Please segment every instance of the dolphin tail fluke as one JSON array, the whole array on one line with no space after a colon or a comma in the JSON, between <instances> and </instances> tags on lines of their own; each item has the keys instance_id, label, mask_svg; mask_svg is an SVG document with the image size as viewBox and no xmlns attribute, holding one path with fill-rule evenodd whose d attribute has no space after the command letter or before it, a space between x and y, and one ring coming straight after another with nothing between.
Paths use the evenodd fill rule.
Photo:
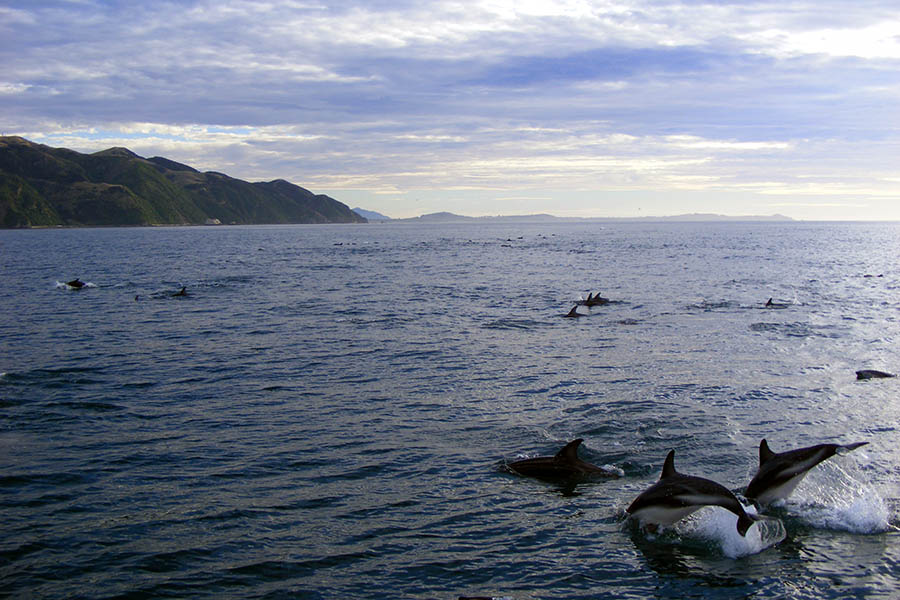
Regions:
<instances>
[{"instance_id":1,"label":"dolphin tail fluke","mask_svg":"<svg viewBox=\"0 0 900 600\"><path fill-rule=\"evenodd\" d=\"M836 452L837 454L842 455L846 454L857 448L862 446L868 444L868 442L860 442L857 443L839 446L837 447Z\"/></svg>"}]
</instances>

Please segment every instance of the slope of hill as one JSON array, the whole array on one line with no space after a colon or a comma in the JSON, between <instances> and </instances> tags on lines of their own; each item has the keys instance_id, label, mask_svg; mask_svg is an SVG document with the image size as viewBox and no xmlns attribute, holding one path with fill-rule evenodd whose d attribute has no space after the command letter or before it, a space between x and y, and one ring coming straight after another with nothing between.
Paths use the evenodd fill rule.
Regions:
<instances>
[{"instance_id":1,"label":"slope of hill","mask_svg":"<svg viewBox=\"0 0 900 600\"><path fill-rule=\"evenodd\" d=\"M0 137L0 227L199 224L216 219L223 223L246 224L281 223L365 223L365 219L352 211L344 204L325 195L319 195L283 180L252 183L213 172L202 173L193 168L162 157L143 158L124 148L114 148L91 154L37 144L20 137Z\"/></svg>"},{"instance_id":2,"label":"slope of hill","mask_svg":"<svg viewBox=\"0 0 900 600\"><path fill-rule=\"evenodd\" d=\"M369 221L388 221L392 218L377 212L356 207L351 209L352 210Z\"/></svg>"}]
</instances>

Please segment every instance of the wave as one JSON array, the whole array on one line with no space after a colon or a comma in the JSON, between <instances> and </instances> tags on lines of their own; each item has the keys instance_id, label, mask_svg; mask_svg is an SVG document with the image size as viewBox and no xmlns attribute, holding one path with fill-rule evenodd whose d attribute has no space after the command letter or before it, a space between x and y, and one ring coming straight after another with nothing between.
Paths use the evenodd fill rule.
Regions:
<instances>
[{"instance_id":1,"label":"wave","mask_svg":"<svg viewBox=\"0 0 900 600\"><path fill-rule=\"evenodd\" d=\"M736 530L737 516L723 509L705 508L697 513L698 517L686 520L676 526L681 535L706 540L715 544L724 555L730 558L736 558L757 554L783 541L788 536L784 525L780 519L769 517L763 517L750 527L745 536L741 536ZM756 509L752 505L743 507L748 514L758 516Z\"/></svg>"},{"instance_id":2,"label":"wave","mask_svg":"<svg viewBox=\"0 0 900 600\"><path fill-rule=\"evenodd\" d=\"M861 534L883 533L897 529L891 522L891 512L884 498L877 488L837 462L822 463L810 473L795 493L789 499L778 504L778 509L803 525L815 528Z\"/></svg>"},{"instance_id":3,"label":"wave","mask_svg":"<svg viewBox=\"0 0 900 600\"><path fill-rule=\"evenodd\" d=\"M744 537L739 534L736 527L737 516L723 508L710 506L702 508L695 513L670 527L661 528L655 533L648 532L638 526L633 519L627 519L626 524L634 529L635 540L640 547L643 543L683 546L698 546L703 551L722 555L734 559L761 553L765 550L778 544L787 538L787 531L779 518L762 517L749 528ZM744 505L745 512L754 516L760 516L753 505Z\"/></svg>"},{"instance_id":4,"label":"wave","mask_svg":"<svg viewBox=\"0 0 900 600\"><path fill-rule=\"evenodd\" d=\"M103 369L91 367L64 367L62 368L41 368L18 372L4 372L0 378L0 384L15 385L27 385L36 384L48 387L58 387L63 385L74 384L80 385L98 383L97 379L90 377L90 375L102 373Z\"/></svg>"}]
</instances>

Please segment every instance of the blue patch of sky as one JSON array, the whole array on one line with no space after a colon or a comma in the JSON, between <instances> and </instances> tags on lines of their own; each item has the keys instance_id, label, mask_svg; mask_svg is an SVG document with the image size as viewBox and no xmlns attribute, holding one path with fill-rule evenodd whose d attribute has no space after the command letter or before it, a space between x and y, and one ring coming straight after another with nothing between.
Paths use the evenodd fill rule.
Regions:
<instances>
[{"instance_id":1,"label":"blue patch of sky","mask_svg":"<svg viewBox=\"0 0 900 600\"><path fill-rule=\"evenodd\" d=\"M205 130L207 133L216 134L220 133L236 135L250 135L256 133L255 129L247 127L236 127L228 128L212 126L210 127L206 127Z\"/></svg>"},{"instance_id":2,"label":"blue patch of sky","mask_svg":"<svg viewBox=\"0 0 900 600\"><path fill-rule=\"evenodd\" d=\"M118 139L141 140L149 138L172 140L173 141L191 141L191 139L182 135L153 131L130 132L117 130L104 130L80 130L62 133L56 133L49 137L56 139L74 138L103 141L112 138Z\"/></svg>"},{"instance_id":3,"label":"blue patch of sky","mask_svg":"<svg viewBox=\"0 0 900 600\"><path fill-rule=\"evenodd\" d=\"M707 51L685 48L660 50L654 49L604 49L591 50L558 57L536 56L524 56L514 57L489 68L475 83L505 86L523 86L558 81L615 81L650 72L679 73L701 72L708 71L721 60L720 56Z\"/></svg>"}]
</instances>

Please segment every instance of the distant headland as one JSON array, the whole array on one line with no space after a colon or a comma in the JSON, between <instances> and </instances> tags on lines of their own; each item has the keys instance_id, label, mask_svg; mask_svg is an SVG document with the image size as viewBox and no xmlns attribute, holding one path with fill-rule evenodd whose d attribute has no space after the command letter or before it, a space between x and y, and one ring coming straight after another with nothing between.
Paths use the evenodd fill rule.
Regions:
<instances>
[{"instance_id":1,"label":"distant headland","mask_svg":"<svg viewBox=\"0 0 900 600\"><path fill-rule=\"evenodd\" d=\"M316 194L284 180L252 183L215 172L204 172L162 157L144 158L124 148L113 148L91 154L37 144L20 137L0 137L0 227L11 228L69 226L127 226L229 224L344 223L366 223L365 219L340 202L326 195Z\"/></svg>"},{"instance_id":2,"label":"distant headland","mask_svg":"<svg viewBox=\"0 0 900 600\"><path fill-rule=\"evenodd\" d=\"M767 222L794 221L789 217L779 214L769 215L730 216L708 213L697 213L668 216L626 217L559 217L548 214L473 217L460 215L448 212L441 212L426 214L417 217L393 219L376 212L357 208L352 209L370 222L409 223L431 223L436 224L447 223L500 222L535 223L564 222L724 222L763 221Z\"/></svg>"},{"instance_id":3,"label":"distant headland","mask_svg":"<svg viewBox=\"0 0 900 600\"><path fill-rule=\"evenodd\" d=\"M730 216L700 213L671 216L620 218L593 218L559 217L547 214L473 217L446 212L431 213L412 218L393 219L377 212L348 206L326 195L314 193L282 179L252 183L212 171L204 172L163 157L144 158L125 148L117 147L90 154L38 144L17 136L1 136L0 141L0 228L112 226L345 223L419 223L438 224L496 222L519 223L576 222L654 222L793 221L784 215L754 216Z\"/></svg>"}]
</instances>

